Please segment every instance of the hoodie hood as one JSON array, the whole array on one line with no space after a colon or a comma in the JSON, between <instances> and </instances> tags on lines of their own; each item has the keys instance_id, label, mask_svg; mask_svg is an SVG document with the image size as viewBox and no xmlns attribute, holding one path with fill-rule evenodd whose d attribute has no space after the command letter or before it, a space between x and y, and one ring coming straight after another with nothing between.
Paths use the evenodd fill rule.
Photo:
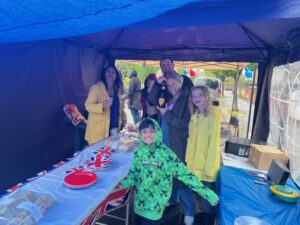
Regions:
<instances>
[{"instance_id":1,"label":"hoodie hood","mask_svg":"<svg viewBox=\"0 0 300 225\"><path fill-rule=\"evenodd\" d=\"M162 130L161 129L159 125L156 120L149 118L146 119L151 120L154 125L155 133L155 137L154 142L151 146L147 146L143 141L141 136L141 132L139 130L138 136L140 145L142 146L146 146L152 148L150 147L154 146L158 144L161 145L163 140Z\"/></svg>"}]
</instances>

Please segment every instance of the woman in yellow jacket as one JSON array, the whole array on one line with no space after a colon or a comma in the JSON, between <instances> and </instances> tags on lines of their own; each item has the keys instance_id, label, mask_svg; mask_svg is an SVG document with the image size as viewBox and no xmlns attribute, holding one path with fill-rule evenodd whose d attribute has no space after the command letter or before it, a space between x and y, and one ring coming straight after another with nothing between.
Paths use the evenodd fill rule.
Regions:
<instances>
[{"instance_id":1,"label":"woman in yellow jacket","mask_svg":"<svg viewBox=\"0 0 300 225\"><path fill-rule=\"evenodd\" d=\"M85 137L89 144L93 144L109 136L110 130L115 128L118 129L126 124L126 115L124 111L124 105L121 97L123 88L120 74L115 66L110 65L110 66L105 67L101 75L101 80L95 84L90 88L89 94L85 104L86 109L89 113L88 121L87 126Z\"/></svg>"},{"instance_id":2,"label":"woman in yellow jacket","mask_svg":"<svg viewBox=\"0 0 300 225\"><path fill-rule=\"evenodd\" d=\"M215 181L220 168L220 135L221 115L221 111L219 107L212 107L210 97L209 89L203 85L192 87L190 98L190 107L192 115L189 125L189 135L186 154L186 158L187 166L191 172L193 172L206 186L215 191ZM202 213L201 217L202 225L207 225L214 224L216 209L209 204L205 199L199 197L199 207Z\"/></svg>"}]
</instances>

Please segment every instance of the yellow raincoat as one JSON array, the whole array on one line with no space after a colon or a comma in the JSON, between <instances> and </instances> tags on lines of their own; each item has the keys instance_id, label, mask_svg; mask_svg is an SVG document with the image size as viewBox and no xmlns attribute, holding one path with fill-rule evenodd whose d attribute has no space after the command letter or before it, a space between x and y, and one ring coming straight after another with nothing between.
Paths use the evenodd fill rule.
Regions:
<instances>
[{"instance_id":1,"label":"yellow raincoat","mask_svg":"<svg viewBox=\"0 0 300 225\"><path fill-rule=\"evenodd\" d=\"M104 110L103 105L104 100L106 100L109 96L106 89L104 83L100 81L92 86L90 89L88 97L85 103L85 107L89 114L85 137L89 144L93 144L103 139L104 138L109 136L110 114L110 110L108 109ZM120 101L119 114L119 126L122 121L126 120L126 115L124 111L124 105L121 98L121 90L119 90L118 95Z\"/></svg>"},{"instance_id":2,"label":"yellow raincoat","mask_svg":"<svg viewBox=\"0 0 300 225\"><path fill-rule=\"evenodd\" d=\"M191 172L192 172L202 181L215 182L217 174L220 168L220 137L221 115L221 111L219 107L213 107L211 111L207 116L203 116L195 114L192 115L189 126L189 135L186 154L186 158L187 166Z\"/></svg>"}]
</instances>

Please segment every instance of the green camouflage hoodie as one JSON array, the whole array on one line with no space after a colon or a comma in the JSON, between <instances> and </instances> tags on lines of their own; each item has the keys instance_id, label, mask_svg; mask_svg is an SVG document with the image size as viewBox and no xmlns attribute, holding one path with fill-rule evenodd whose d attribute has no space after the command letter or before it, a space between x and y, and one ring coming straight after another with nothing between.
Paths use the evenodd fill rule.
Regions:
<instances>
[{"instance_id":1,"label":"green camouflage hoodie","mask_svg":"<svg viewBox=\"0 0 300 225\"><path fill-rule=\"evenodd\" d=\"M193 175L181 161L177 158L176 154L162 143L162 133L160 128L156 121L152 120L155 125L155 141L151 146L147 146L141 139L141 134L139 133L140 146L136 150L128 176L122 181L122 187L127 188L131 186L136 186L134 197L134 212L142 217L153 220L157 220L161 218L165 207L171 195L173 181L173 177L177 178L201 196L209 201L213 206L218 202L219 198L213 191L205 187L197 177Z\"/></svg>"}]
</instances>

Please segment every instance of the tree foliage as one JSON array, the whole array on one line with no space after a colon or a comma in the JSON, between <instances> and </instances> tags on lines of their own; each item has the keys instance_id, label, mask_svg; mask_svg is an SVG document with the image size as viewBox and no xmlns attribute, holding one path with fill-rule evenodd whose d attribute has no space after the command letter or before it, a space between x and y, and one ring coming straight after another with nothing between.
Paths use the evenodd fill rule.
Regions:
<instances>
[{"instance_id":1,"label":"tree foliage","mask_svg":"<svg viewBox=\"0 0 300 225\"><path fill-rule=\"evenodd\" d=\"M131 70L135 69L137 71L138 77L143 85L144 81L149 74L152 73L156 74L159 69L158 67L143 66L142 64L126 63L128 62L117 61L116 64L116 66L122 74L123 80L123 81L125 88L128 88L130 78L129 77Z\"/></svg>"},{"instance_id":2,"label":"tree foliage","mask_svg":"<svg viewBox=\"0 0 300 225\"><path fill-rule=\"evenodd\" d=\"M225 82L229 81L232 82L233 80L233 104L232 111L238 111L238 103L237 92L238 84L241 83L248 85L252 83L252 79L247 79L241 76L243 68L239 68L236 70L205 70L205 75L209 77L213 77L218 78L222 81L223 87L224 87ZM131 70L134 69L138 72L138 77L143 84L146 77L151 73L157 74L160 69L158 66L143 66L142 62L141 64L135 63L130 63L122 61L117 61L116 64L117 67L122 74L123 78L123 82L126 88L128 88L130 78L129 77ZM257 68L257 64L253 63L249 63L247 66L252 72ZM179 73L183 75L184 68L179 67L174 69ZM222 95L224 95L224 88L222 90ZM196 78L197 76L193 77Z\"/></svg>"},{"instance_id":3,"label":"tree foliage","mask_svg":"<svg viewBox=\"0 0 300 225\"><path fill-rule=\"evenodd\" d=\"M218 78L222 80L222 82L225 82L226 78L230 77L234 77L236 75L236 71L230 70L205 70L206 75L208 73L217 78Z\"/></svg>"}]
</instances>

